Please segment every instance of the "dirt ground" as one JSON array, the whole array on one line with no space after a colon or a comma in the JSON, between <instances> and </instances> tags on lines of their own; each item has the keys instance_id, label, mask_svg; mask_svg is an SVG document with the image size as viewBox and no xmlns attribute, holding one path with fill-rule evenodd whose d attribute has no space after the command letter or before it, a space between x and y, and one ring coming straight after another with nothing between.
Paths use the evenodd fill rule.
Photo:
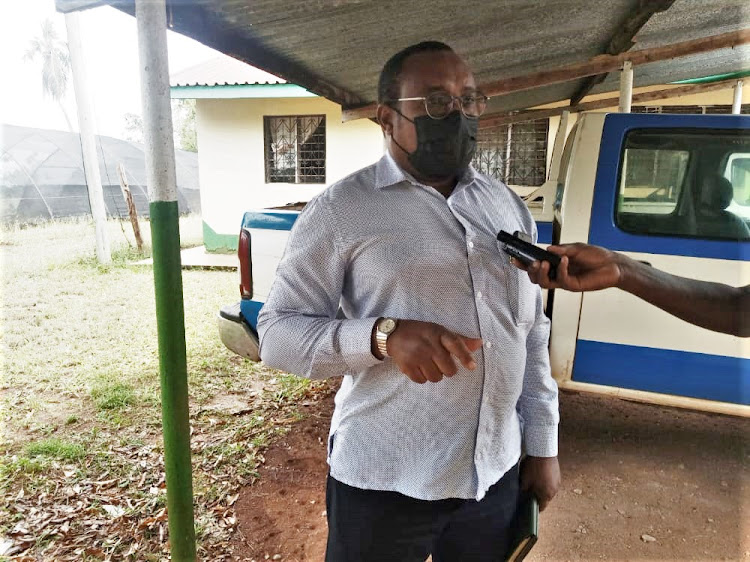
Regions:
<instances>
[{"instance_id":1,"label":"dirt ground","mask_svg":"<svg viewBox=\"0 0 750 562\"><path fill-rule=\"evenodd\" d=\"M748 470L750 423L742 419L653 406L589 395L566 393L561 394L560 460L564 483L555 501L541 516L539 541L526 560L750 560L750 502ZM270 448L259 481L243 491L237 503L238 520L237 553L249 560L323 561L326 536L325 501L325 445L333 402L333 388L328 396L300 407L306 417Z\"/></svg>"}]
</instances>

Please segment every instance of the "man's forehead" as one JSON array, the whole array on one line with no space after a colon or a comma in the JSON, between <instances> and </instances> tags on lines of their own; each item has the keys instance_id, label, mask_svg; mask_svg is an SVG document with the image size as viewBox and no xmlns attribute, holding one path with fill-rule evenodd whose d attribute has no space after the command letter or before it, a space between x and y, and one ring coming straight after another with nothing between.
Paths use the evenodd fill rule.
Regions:
<instances>
[{"instance_id":1,"label":"man's forehead","mask_svg":"<svg viewBox=\"0 0 750 562\"><path fill-rule=\"evenodd\" d=\"M448 86L463 88L474 88L475 84L473 74L463 59L453 52L448 50L418 53L411 56L404 63L401 74L401 85L415 87L427 91L431 90L444 89Z\"/></svg>"}]
</instances>

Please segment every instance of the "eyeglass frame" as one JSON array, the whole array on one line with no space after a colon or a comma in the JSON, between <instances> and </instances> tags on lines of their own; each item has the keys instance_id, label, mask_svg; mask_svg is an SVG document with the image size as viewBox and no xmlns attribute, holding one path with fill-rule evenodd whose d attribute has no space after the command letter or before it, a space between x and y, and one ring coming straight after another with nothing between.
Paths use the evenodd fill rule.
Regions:
<instances>
[{"instance_id":1,"label":"eyeglass frame","mask_svg":"<svg viewBox=\"0 0 750 562\"><path fill-rule=\"evenodd\" d=\"M452 112L449 111L441 117L433 117L429 112L427 105L427 100L429 96L422 96L418 97L413 97L399 98L384 100L388 103L391 102L414 101L422 101L427 115L432 119L439 120L445 119ZM464 110L463 101L461 101L462 96L453 96L446 92L439 91L441 92L433 92L429 95L438 94L444 94L451 98L450 107L452 109L457 101L461 112L466 117L472 119L479 119L484 112L484 110L478 115L475 116L466 114ZM484 94L474 94L475 96L484 98L485 107L490 98L491 97Z\"/></svg>"}]
</instances>

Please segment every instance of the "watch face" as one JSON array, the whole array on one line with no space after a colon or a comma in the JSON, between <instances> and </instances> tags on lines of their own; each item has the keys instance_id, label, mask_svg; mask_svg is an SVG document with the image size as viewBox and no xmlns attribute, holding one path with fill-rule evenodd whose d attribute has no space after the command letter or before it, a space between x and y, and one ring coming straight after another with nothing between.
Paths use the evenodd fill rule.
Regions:
<instances>
[{"instance_id":1,"label":"watch face","mask_svg":"<svg viewBox=\"0 0 750 562\"><path fill-rule=\"evenodd\" d=\"M392 318L385 318L380 321L378 328L383 333L389 334L395 329L396 325L396 321Z\"/></svg>"}]
</instances>

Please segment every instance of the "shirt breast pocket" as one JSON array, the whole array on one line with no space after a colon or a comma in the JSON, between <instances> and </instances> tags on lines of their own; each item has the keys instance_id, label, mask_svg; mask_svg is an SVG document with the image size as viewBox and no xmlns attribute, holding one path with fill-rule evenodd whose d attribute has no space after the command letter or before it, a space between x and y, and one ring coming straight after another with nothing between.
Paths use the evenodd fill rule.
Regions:
<instances>
[{"instance_id":1,"label":"shirt breast pocket","mask_svg":"<svg viewBox=\"0 0 750 562\"><path fill-rule=\"evenodd\" d=\"M512 318L517 327L527 327L534 322L536 315L536 288L530 281L526 272L519 269L510 262L510 256L504 251L500 242L495 240L492 246L496 257L499 270L498 281L505 285L505 295Z\"/></svg>"},{"instance_id":2,"label":"shirt breast pocket","mask_svg":"<svg viewBox=\"0 0 750 562\"><path fill-rule=\"evenodd\" d=\"M530 281L526 272L515 267L510 261L510 256L502 250L502 246L495 238L481 237L478 240L482 254L483 263L490 273L493 283L501 284L502 288L497 291L498 305L504 307L510 312L510 316L517 327L529 327L536 319L536 288Z\"/></svg>"},{"instance_id":3,"label":"shirt breast pocket","mask_svg":"<svg viewBox=\"0 0 750 562\"><path fill-rule=\"evenodd\" d=\"M536 292L533 285L529 279L526 272L520 270L510 263L509 258L503 269L505 275L506 291L508 302L515 324L520 327L528 326L534 322L536 315Z\"/></svg>"}]
</instances>

